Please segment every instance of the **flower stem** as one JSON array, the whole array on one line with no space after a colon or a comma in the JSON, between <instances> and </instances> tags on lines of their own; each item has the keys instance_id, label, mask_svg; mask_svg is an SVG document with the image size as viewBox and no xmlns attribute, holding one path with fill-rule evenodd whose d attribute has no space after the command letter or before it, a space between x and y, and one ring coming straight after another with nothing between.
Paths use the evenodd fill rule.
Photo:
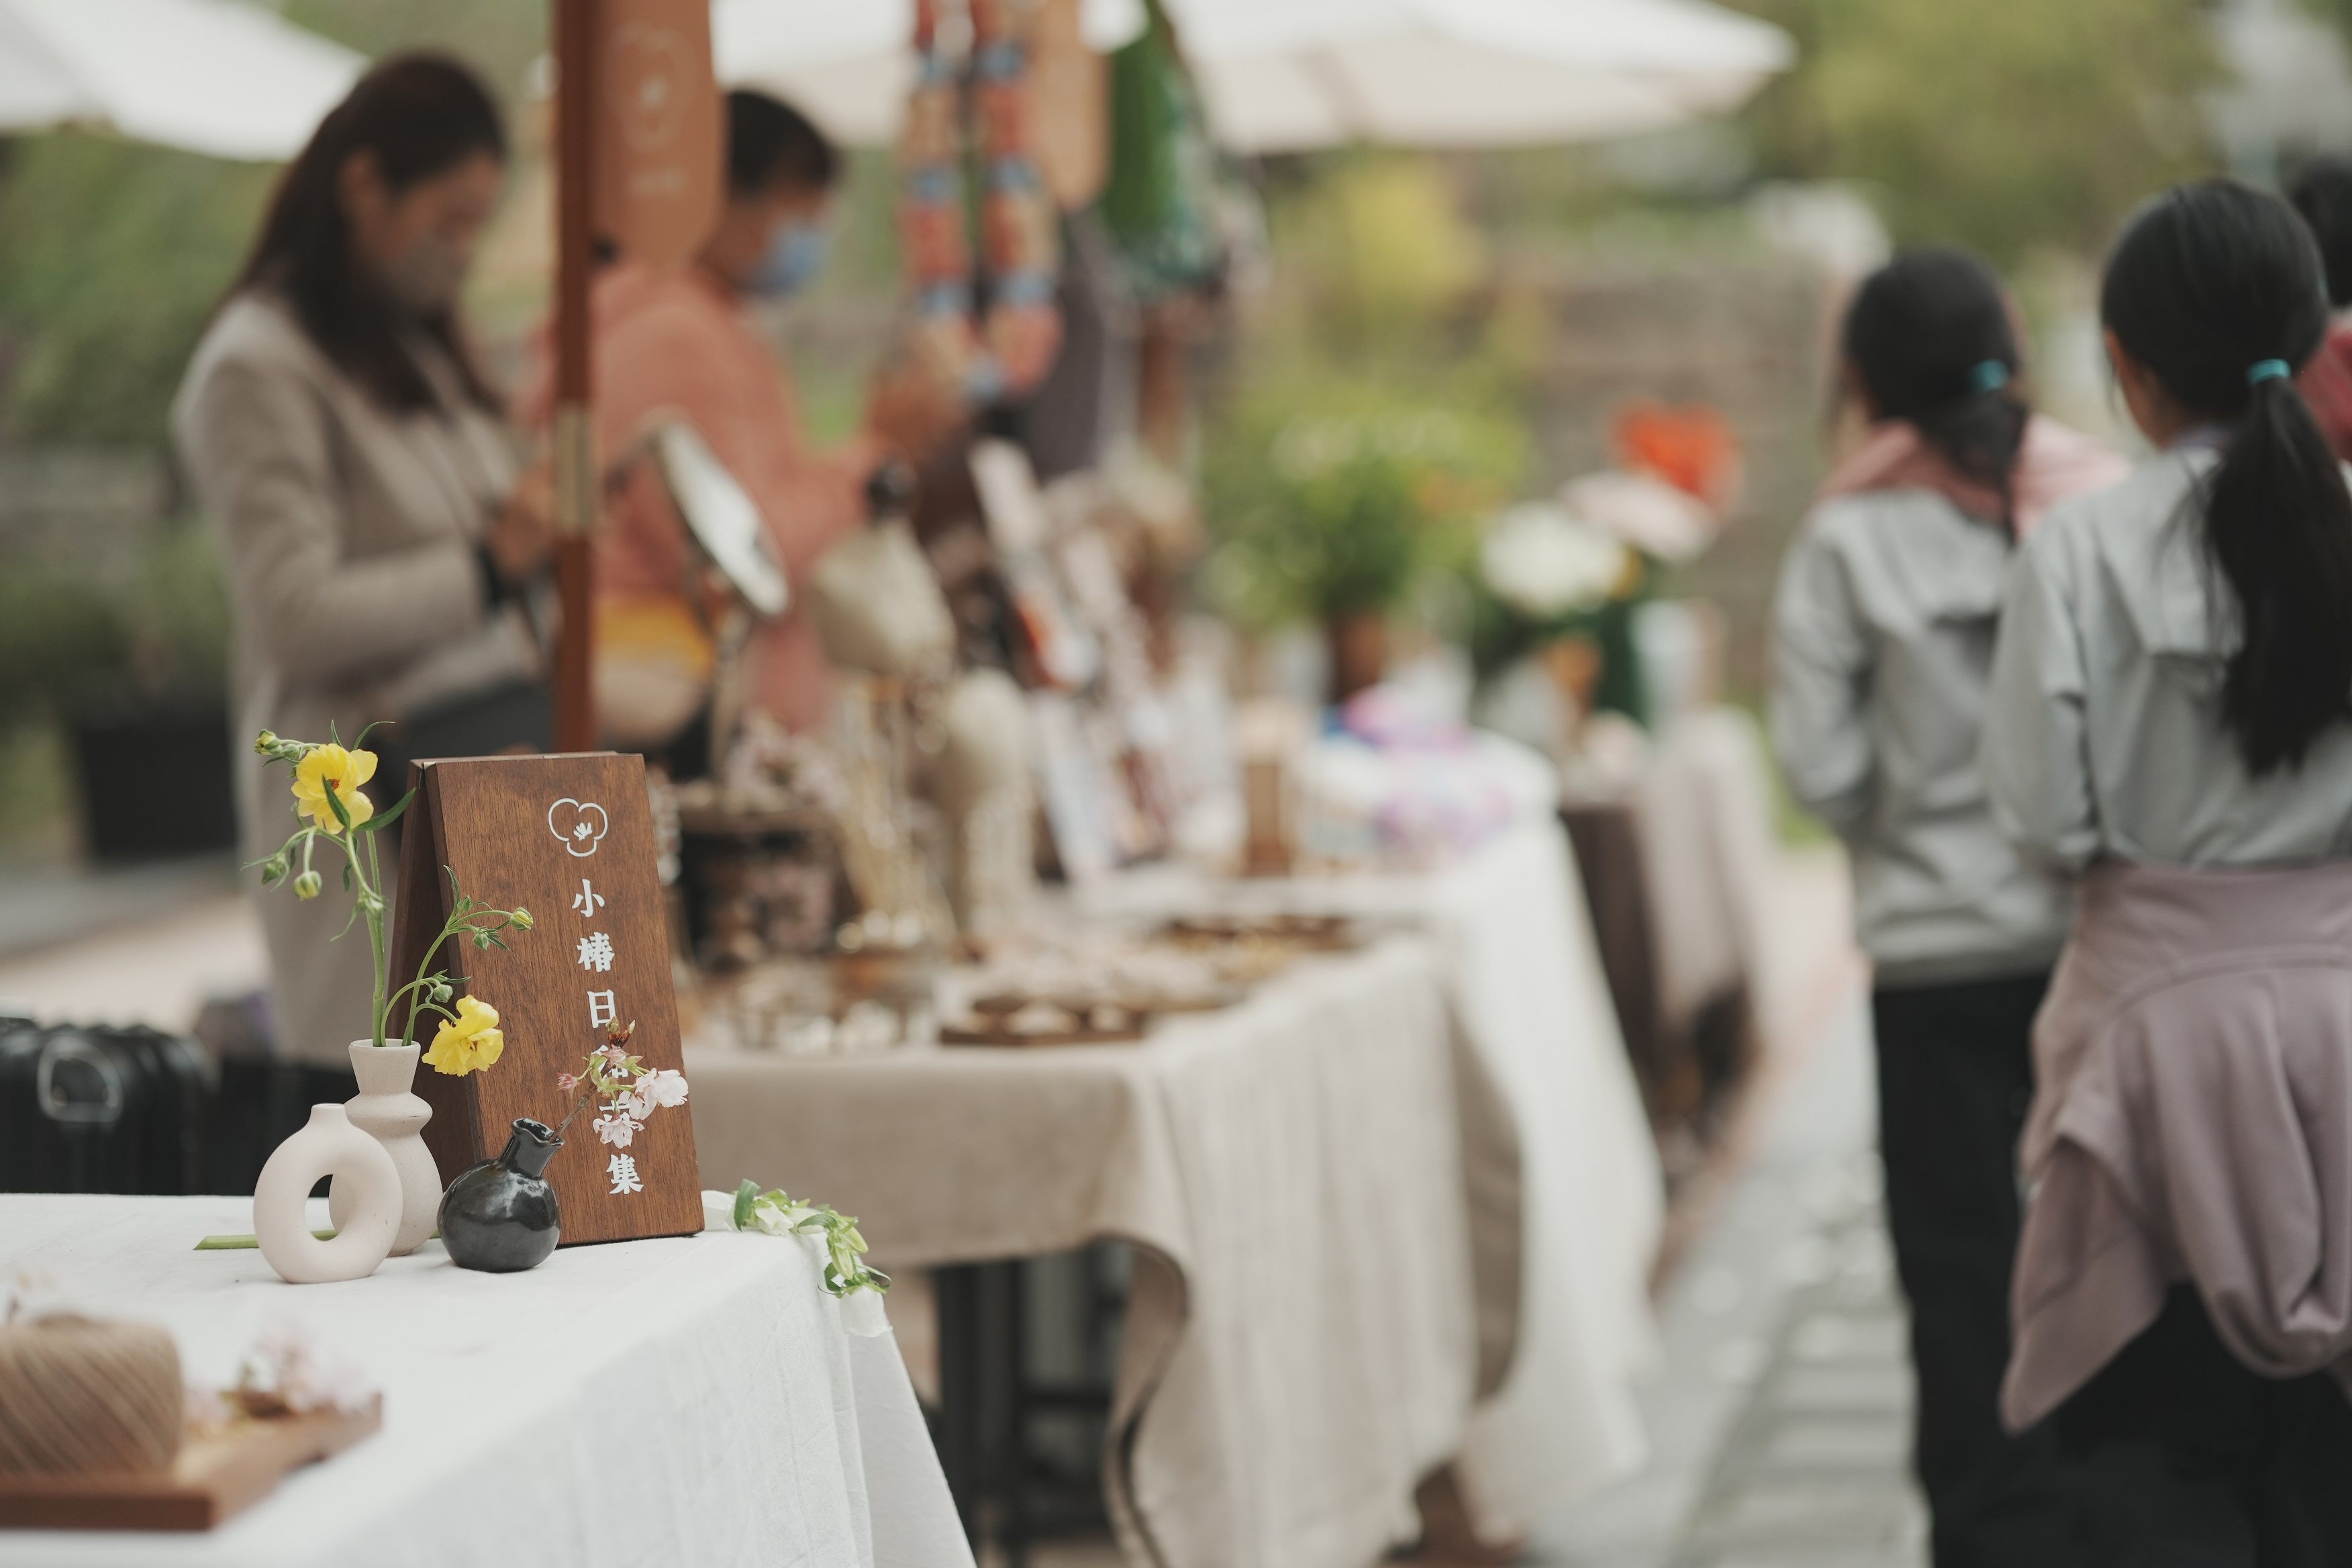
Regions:
<instances>
[{"instance_id":1,"label":"flower stem","mask_svg":"<svg viewBox=\"0 0 2352 1568\"><path fill-rule=\"evenodd\" d=\"M347 842L345 847L359 881L371 942L373 989L373 1046L383 1047L388 1010L388 958L384 930L384 903L380 894L381 870L374 834L367 836L367 871L360 871L358 852ZM355 829L349 837L357 837Z\"/></svg>"}]
</instances>

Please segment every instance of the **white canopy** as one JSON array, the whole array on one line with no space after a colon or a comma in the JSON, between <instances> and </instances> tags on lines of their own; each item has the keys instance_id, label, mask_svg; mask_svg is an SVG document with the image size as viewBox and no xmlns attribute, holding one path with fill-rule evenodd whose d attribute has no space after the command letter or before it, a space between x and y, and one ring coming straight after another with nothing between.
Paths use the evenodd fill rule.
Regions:
<instances>
[{"instance_id":1,"label":"white canopy","mask_svg":"<svg viewBox=\"0 0 2352 1568\"><path fill-rule=\"evenodd\" d=\"M229 159L280 161L297 153L325 113L343 97L366 63L361 56L239 0L0 0L0 132L72 123L106 127L129 137Z\"/></svg>"},{"instance_id":2,"label":"white canopy","mask_svg":"<svg viewBox=\"0 0 2352 1568\"><path fill-rule=\"evenodd\" d=\"M1181 44L1200 78L1219 142L1238 153L1297 151L1360 141L1419 146L1542 144L1652 131L1734 108L1794 58L1791 41L1780 28L1700 0L1166 0ZM716 0L713 34L721 80L773 90L795 101L844 140L877 143L894 136L908 82L908 0ZM1097 47L1116 47L1140 30L1141 0L1087 0L1087 35Z\"/></svg>"},{"instance_id":3,"label":"white canopy","mask_svg":"<svg viewBox=\"0 0 2352 1568\"><path fill-rule=\"evenodd\" d=\"M1170 0L1181 43L1196 69L1220 143L1239 152L1297 151L1359 142L1416 146L1490 146L1556 143L1653 131L1735 108L1794 57L1790 38L1778 27L1699 0Z\"/></svg>"},{"instance_id":4,"label":"white canopy","mask_svg":"<svg viewBox=\"0 0 2352 1568\"><path fill-rule=\"evenodd\" d=\"M713 45L716 68L722 84L764 89L789 100L842 142L878 144L894 140L911 81L912 0L713 0ZM1084 0L1083 23L1087 42L1100 51L1118 47L1139 35L1145 19L1141 0Z\"/></svg>"}]
</instances>

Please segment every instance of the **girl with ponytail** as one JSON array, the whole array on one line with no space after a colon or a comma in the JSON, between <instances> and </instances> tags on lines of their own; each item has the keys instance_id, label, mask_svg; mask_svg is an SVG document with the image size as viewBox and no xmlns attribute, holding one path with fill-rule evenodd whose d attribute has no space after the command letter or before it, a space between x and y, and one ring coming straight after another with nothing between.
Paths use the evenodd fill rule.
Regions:
<instances>
[{"instance_id":1,"label":"girl with ponytail","mask_svg":"<svg viewBox=\"0 0 2352 1568\"><path fill-rule=\"evenodd\" d=\"M2171 190L2133 218L2108 261L2100 306L2121 398L2158 454L2116 488L2059 511L2021 551L2007 590L1983 752L1995 812L2021 850L2078 878L2078 917L2035 1034L2036 1097L2021 1150L2031 1189L2014 1286L2015 1342L2001 1403L2013 1428L2042 1422L2080 1466L2084 1563L2317 1564L2352 1563L2352 1408L2333 1369L2352 1363L2352 489L2293 379L2320 347L2329 320L2320 255L2309 230L2281 200L2231 181Z\"/></svg>"},{"instance_id":2,"label":"girl with ponytail","mask_svg":"<svg viewBox=\"0 0 2352 1568\"><path fill-rule=\"evenodd\" d=\"M1905 254L1863 283L1844 321L1838 383L1869 431L1827 481L1784 563L1777 611L1772 725L1776 750L1793 793L1844 837L1853 874L1858 938L1875 963L1873 1005L1887 1224L1910 1310L1917 1389L1915 1462L1929 1503L1937 1567L2071 1565L2071 1519L2060 1467L2046 1435L2011 1438L1998 1418L1999 1373L2008 1355L2007 1296L2020 1220L2014 1152L2032 1081L2029 1030L2066 932L2068 910L2063 886L2012 851L1988 806L1977 756L2003 581L2016 542L2056 500L2117 481L2128 469L2117 456L2033 413L2025 398L2011 307L1991 268L1968 253L1940 248Z\"/></svg>"}]
</instances>

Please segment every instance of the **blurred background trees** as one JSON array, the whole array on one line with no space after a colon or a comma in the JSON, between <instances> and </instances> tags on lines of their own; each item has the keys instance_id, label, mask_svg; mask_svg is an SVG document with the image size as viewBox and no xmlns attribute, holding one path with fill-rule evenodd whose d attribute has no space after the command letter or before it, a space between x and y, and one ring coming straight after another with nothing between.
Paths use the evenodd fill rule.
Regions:
<instances>
[{"instance_id":1,"label":"blurred background trees","mask_svg":"<svg viewBox=\"0 0 2352 1568\"><path fill-rule=\"evenodd\" d=\"M2340 55L2310 45L2315 17L2352 37L2352 0L1729 0L1791 31L1801 61L1737 120L1601 146L1441 156L1360 151L1263 160L1232 171L1264 226L1265 255L1224 329L1202 348L1198 456L1212 529L1283 552L1289 572L1388 572L1400 547L1459 553L1459 518L1426 501L1465 475L1496 497L1533 494L1605 461L1610 408L1632 396L1721 406L1748 450L1748 486L1738 525L1682 584L1719 597L1750 642L1782 539L1820 470L1822 354L1835 277L1868 264L1888 241L1953 240L1988 251L2018 279L2042 353L2039 389L2074 416L2098 420L2105 399L2084 306L2098 250L2126 210L2164 183L2224 166L2269 176L2321 144L2352 144L2352 90ZM275 173L65 132L0 140L0 548L46 618L35 643L100 650L80 662L128 683L159 661L204 677L226 621L215 590L156 598L148 584L207 582L165 460L167 407L187 354L247 244ZM531 69L543 47L546 0L282 0L289 18L371 54L419 44L448 48L478 65L514 108L518 166L476 299L496 359L510 366L545 298L547 184ZM865 370L888 340L897 290L890 158L854 155L835 263L812 296L778 318L821 432L854 422ZM58 684L22 637L0 637L0 843L59 844ZM1262 621L1315 600L1318 591L1263 576L1243 551L1204 583L1219 603ZM1400 467L1397 431L1437 428L1451 431L1443 482ZM1370 458L1307 483L1278 454L1339 449L1344 430ZM1264 532L1267 506L1304 483L1313 503L1289 536ZM1349 516L1381 518L1360 559L1334 544ZM2315 118L2279 117L2290 98L2316 104ZM2262 74L2304 70L2286 89Z\"/></svg>"}]
</instances>

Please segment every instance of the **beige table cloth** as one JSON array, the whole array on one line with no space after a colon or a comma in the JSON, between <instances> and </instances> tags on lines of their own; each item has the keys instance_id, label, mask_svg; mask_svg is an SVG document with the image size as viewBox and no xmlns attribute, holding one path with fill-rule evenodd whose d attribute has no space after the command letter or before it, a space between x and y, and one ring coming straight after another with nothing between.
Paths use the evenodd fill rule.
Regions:
<instances>
[{"instance_id":1,"label":"beige table cloth","mask_svg":"<svg viewBox=\"0 0 2352 1568\"><path fill-rule=\"evenodd\" d=\"M1656 1354L1647 1284L1663 1226L1664 1184L1656 1149L1619 1030L1566 832L1549 811L1506 829L1457 864L1433 875L1353 876L1223 884L1169 869L1124 878L1091 900L1102 910L1289 908L1391 916L1418 921L1437 939L1451 1002L1469 1047L1470 1083L1499 1097L1498 1115L1472 1122L1465 1154L1480 1288L1483 1396L1466 1433L1459 1469L1482 1534L1498 1540L1526 1531L1565 1501L1633 1471L1647 1456L1632 1386Z\"/></svg>"},{"instance_id":2,"label":"beige table cloth","mask_svg":"<svg viewBox=\"0 0 2352 1568\"><path fill-rule=\"evenodd\" d=\"M1166 1021L1141 1045L1024 1049L958 1048L810 1060L695 1042L686 1055L705 1184L729 1187L746 1175L855 1212L885 1265L932 1265L1053 1253L1108 1237L1134 1243L1137 1260L1113 1403L1107 1482L1114 1521L1130 1561L1178 1568L1361 1568L1413 1531L1412 1487L1466 1440L1479 1358L1460 1106L1471 1107L1474 1141L1494 1142L1475 1118L1490 1093L1456 1100L1456 1073L1476 1064L1457 1050L1438 958L1424 942L1397 939L1355 955L1304 963L1227 1012Z\"/></svg>"}]
</instances>

